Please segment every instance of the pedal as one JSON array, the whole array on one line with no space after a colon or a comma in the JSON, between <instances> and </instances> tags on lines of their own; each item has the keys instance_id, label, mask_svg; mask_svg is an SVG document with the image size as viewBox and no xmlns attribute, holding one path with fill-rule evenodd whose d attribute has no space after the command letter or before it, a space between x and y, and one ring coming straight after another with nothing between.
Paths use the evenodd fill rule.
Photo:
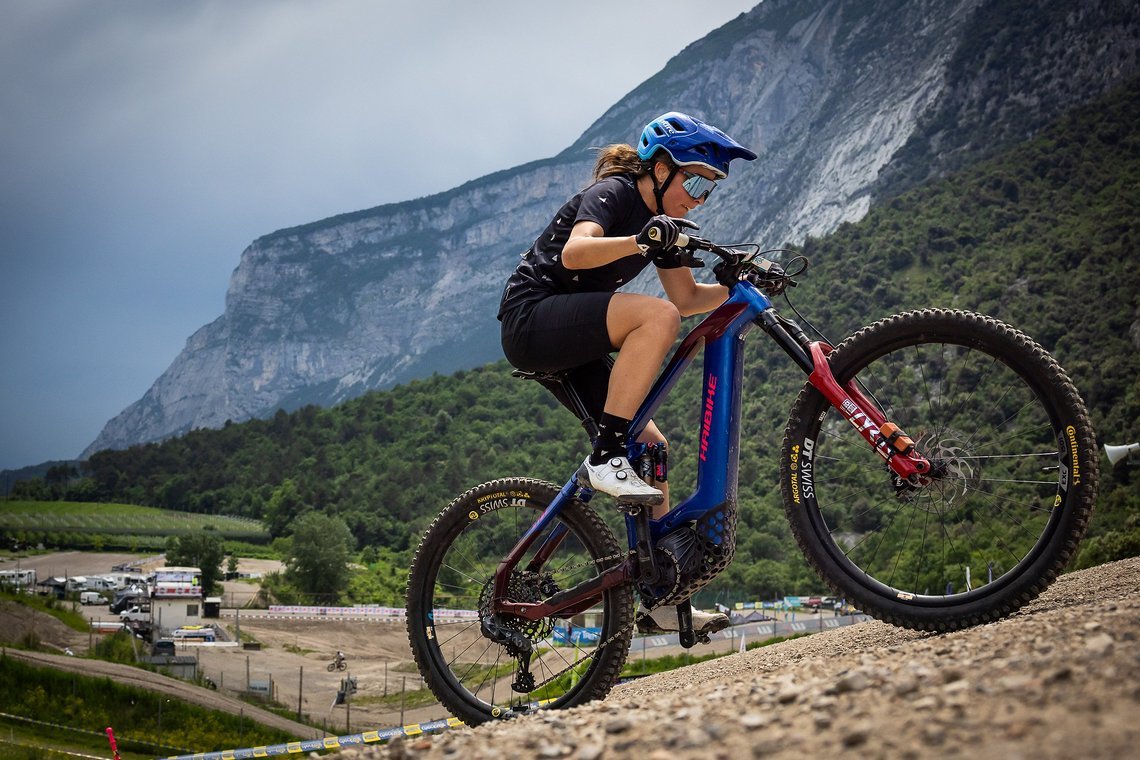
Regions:
<instances>
[{"instance_id":1,"label":"pedal","mask_svg":"<svg viewBox=\"0 0 1140 760\"><path fill-rule=\"evenodd\" d=\"M705 627L697 632L705 637L703 643L709 643L709 636L714 633L721 631L729 627L731 623L726 617L717 617L709 622Z\"/></svg>"},{"instance_id":2,"label":"pedal","mask_svg":"<svg viewBox=\"0 0 1140 760\"><path fill-rule=\"evenodd\" d=\"M639 633L648 635L665 634L670 632L660 627L649 614L643 613L636 616L636 628Z\"/></svg>"},{"instance_id":3,"label":"pedal","mask_svg":"<svg viewBox=\"0 0 1140 760\"><path fill-rule=\"evenodd\" d=\"M584 464L583 463L577 470L574 477L579 488L594 490L590 480L588 472Z\"/></svg>"}]
</instances>

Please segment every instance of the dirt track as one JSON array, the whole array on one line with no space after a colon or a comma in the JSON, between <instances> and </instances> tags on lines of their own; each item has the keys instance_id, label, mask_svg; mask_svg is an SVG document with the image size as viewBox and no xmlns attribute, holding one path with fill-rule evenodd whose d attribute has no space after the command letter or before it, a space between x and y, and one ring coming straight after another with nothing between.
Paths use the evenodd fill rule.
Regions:
<instances>
[{"instance_id":1,"label":"dirt track","mask_svg":"<svg viewBox=\"0 0 1140 760\"><path fill-rule=\"evenodd\" d=\"M386 746L343 751L341 757L499 758L504 757L572 758L579 760L634 757L656 760L759 757L1014 758L1117 758L1138 756L1140 703L1140 557L1064 576L1035 602L1006 620L950 634L923 634L873 622L827 632L699 664L618 687L605 702L416 739L400 739Z\"/></svg>"},{"instance_id":2,"label":"dirt track","mask_svg":"<svg viewBox=\"0 0 1140 760\"><path fill-rule=\"evenodd\" d=\"M230 696L195 686L188 682L154 673L130 666L98 660L28 651L7 649L6 654L16 659L89 675L110 677L117 683L151 690L172 696L180 700L210 708L244 715L263 724L289 732L299 738L315 738L324 734L311 727L284 718Z\"/></svg>"},{"instance_id":3,"label":"dirt track","mask_svg":"<svg viewBox=\"0 0 1140 760\"><path fill-rule=\"evenodd\" d=\"M952 634L932 635L899 629L876 622L826 632L648 678L616 688L606 701L563 712L550 712L518 720L358 750L357 757L496 758L507 756L595 759L643 756L649 760L705 757L817 757L832 754L884 757L1056 758L1136 757L1140 736L1140 650L1140 557L1064 576L1038 600L1007 620ZM203 670L227 687L244 685L247 656L253 678L272 673L281 703L296 705L299 668L304 667L305 711L319 718L327 716L338 734L348 717L343 708L328 711L341 675L325 672L326 657L339 648L347 652L365 696L381 692L386 662L389 688L407 675L411 689L415 675L395 669L409 657L402 624L275 621L244 618L241 627L264 645L260 652L201 650ZM8 650L12 654L63 667L87 669L215 708L238 711L306 739L319 733L225 695L136 669L81 659ZM89 639L40 614L0 609L5 634L32 624L44 641L82 651ZM360 705L351 710L352 731L400 725L399 712ZM438 706L407 712L404 723L442 717Z\"/></svg>"}]
</instances>

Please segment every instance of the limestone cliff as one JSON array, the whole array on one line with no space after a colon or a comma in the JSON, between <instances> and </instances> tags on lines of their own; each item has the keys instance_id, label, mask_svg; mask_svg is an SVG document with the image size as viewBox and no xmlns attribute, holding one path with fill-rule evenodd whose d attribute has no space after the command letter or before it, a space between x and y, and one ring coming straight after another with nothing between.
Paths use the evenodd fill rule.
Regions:
<instances>
[{"instance_id":1,"label":"limestone cliff","mask_svg":"<svg viewBox=\"0 0 1140 760\"><path fill-rule=\"evenodd\" d=\"M263 236L245 250L230 283L223 315L191 336L181 354L140 400L112 419L83 455L105 448L118 448L314 403L326 405L415 378L500 359L495 313L501 287L522 252L563 200L588 181L595 146L635 140L643 123L664 110L682 110L707 118L759 153L759 160L737 169L711 203L693 215L707 236L722 242L754 241L775 245L825 233L864 214L875 199L942 171L969 163L1003 140L1022 139L1070 107L1137 73L1138 10L1130 3L1106 0L1075 4L1062 0L1034 3L1031 16L1017 0L767 1L686 48L661 71L611 107L574 144L555 157L496 173L435 196L351 213ZM656 278L642 277L632 288L653 289Z\"/></svg>"}]
</instances>

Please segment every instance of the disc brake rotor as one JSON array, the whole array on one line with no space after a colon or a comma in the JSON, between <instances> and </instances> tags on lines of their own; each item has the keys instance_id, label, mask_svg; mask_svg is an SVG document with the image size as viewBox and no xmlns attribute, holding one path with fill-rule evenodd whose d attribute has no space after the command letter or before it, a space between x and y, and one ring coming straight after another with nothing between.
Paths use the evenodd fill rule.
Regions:
<instances>
[{"instance_id":1,"label":"disc brake rotor","mask_svg":"<svg viewBox=\"0 0 1140 760\"><path fill-rule=\"evenodd\" d=\"M950 428L941 431L924 433L916 441L916 445L933 465L927 493L933 492L937 494L935 501L943 511L959 501L964 501L970 491L976 489L980 478L979 459L973 455L968 437Z\"/></svg>"}]
</instances>

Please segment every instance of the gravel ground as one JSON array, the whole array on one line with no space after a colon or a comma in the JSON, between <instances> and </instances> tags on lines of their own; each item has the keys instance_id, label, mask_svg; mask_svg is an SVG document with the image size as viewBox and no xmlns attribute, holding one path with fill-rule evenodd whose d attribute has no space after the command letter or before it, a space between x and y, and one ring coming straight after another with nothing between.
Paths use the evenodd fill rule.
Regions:
<instances>
[{"instance_id":1,"label":"gravel ground","mask_svg":"<svg viewBox=\"0 0 1140 760\"><path fill-rule=\"evenodd\" d=\"M538 757L583 760L634 757L645 759L850 756L894 758L962 757L1015 759L1140 757L1140 654L1136 646L1140 625L1140 557L1063 576L1036 601L1006 620L948 634L919 633L873 622L830 631L654 676L615 688L607 700L564 711L551 711L471 729L460 728L432 737L398 739L388 745L342 750L339 758L464 758Z\"/></svg>"}]
</instances>

